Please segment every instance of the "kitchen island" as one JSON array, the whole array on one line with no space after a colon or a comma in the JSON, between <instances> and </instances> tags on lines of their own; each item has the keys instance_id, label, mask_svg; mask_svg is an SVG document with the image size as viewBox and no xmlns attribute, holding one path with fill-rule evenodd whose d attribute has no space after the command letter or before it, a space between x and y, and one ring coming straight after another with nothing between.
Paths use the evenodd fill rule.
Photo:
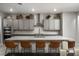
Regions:
<instances>
[{"instance_id":1,"label":"kitchen island","mask_svg":"<svg viewBox=\"0 0 79 59\"><path fill-rule=\"evenodd\" d=\"M68 49L68 41L76 41L73 39L68 37L58 36L48 36L44 37L46 36L42 37L30 36L14 36L12 37L4 40L13 40L18 42L22 40L28 40L32 41L32 52L35 53L36 51L36 46L35 41L38 40L45 40L46 42L45 46L46 44L45 48L45 52L48 53L49 43L51 40L60 40L61 41L60 48L61 49Z\"/></svg>"}]
</instances>

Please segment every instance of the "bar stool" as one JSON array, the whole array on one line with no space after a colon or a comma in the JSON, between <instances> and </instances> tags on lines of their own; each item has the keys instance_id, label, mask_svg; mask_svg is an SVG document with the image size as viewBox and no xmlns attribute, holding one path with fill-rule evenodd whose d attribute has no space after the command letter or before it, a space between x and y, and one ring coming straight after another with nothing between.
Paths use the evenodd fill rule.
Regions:
<instances>
[{"instance_id":1,"label":"bar stool","mask_svg":"<svg viewBox=\"0 0 79 59\"><path fill-rule=\"evenodd\" d=\"M24 40L20 41L22 49L21 50L21 54L24 49L24 53L26 53L26 50L29 50L29 52L32 52L32 48L31 41L27 40Z\"/></svg>"},{"instance_id":2,"label":"bar stool","mask_svg":"<svg viewBox=\"0 0 79 59\"><path fill-rule=\"evenodd\" d=\"M53 49L53 53L58 53L59 51L60 43L61 41L56 40L52 40L51 42L50 40L49 48L49 52L52 52Z\"/></svg>"},{"instance_id":3,"label":"bar stool","mask_svg":"<svg viewBox=\"0 0 79 59\"><path fill-rule=\"evenodd\" d=\"M74 50L75 45L75 41L68 41L68 48L73 48Z\"/></svg>"},{"instance_id":4,"label":"bar stool","mask_svg":"<svg viewBox=\"0 0 79 59\"><path fill-rule=\"evenodd\" d=\"M42 52L41 53L45 52L45 41L41 40L37 40L36 43L36 51L37 53L40 52L38 53Z\"/></svg>"},{"instance_id":5,"label":"bar stool","mask_svg":"<svg viewBox=\"0 0 79 59\"><path fill-rule=\"evenodd\" d=\"M9 40L8 40L4 41L4 43L6 48L5 55L7 53L7 49L11 49L11 56L13 52L14 53L15 53L15 49L17 46L15 42L16 41Z\"/></svg>"},{"instance_id":6,"label":"bar stool","mask_svg":"<svg viewBox=\"0 0 79 59\"><path fill-rule=\"evenodd\" d=\"M75 41L68 41L68 54L70 54L74 55L75 53L74 46L75 48Z\"/></svg>"}]
</instances>

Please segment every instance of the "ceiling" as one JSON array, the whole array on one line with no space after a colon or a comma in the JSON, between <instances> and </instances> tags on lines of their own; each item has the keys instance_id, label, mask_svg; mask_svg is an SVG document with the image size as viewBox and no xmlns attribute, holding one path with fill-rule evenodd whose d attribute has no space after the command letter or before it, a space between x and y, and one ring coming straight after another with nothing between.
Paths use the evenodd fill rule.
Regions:
<instances>
[{"instance_id":1,"label":"ceiling","mask_svg":"<svg viewBox=\"0 0 79 59\"><path fill-rule=\"evenodd\" d=\"M18 5L18 3L0 3L0 11L6 13L54 13L67 12L78 12L79 10L79 3L22 3L22 5ZM13 10L13 12L10 12L10 8L14 9ZM32 10L34 7L35 11L33 12ZM54 11L54 8L58 9L56 10L58 11Z\"/></svg>"}]
</instances>

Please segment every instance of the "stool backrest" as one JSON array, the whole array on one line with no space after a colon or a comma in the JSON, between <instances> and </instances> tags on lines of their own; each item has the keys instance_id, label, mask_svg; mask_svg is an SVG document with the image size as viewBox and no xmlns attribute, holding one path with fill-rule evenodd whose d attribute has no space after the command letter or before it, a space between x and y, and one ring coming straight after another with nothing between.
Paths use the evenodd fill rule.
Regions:
<instances>
[{"instance_id":1,"label":"stool backrest","mask_svg":"<svg viewBox=\"0 0 79 59\"><path fill-rule=\"evenodd\" d=\"M16 46L15 41L10 40L12 41L8 40L5 40L7 41L4 41L4 43L7 49L8 48L15 48Z\"/></svg>"},{"instance_id":2,"label":"stool backrest","mask_svg":"<svg viewBox=\"0 0 79 59\"><path fill-rule=\"evenodd\" d=\"M26 48L30 48L31 46L31 41L27 40L23 40L19 43L21 43L21 47Z\"/></svg>"},{"instance_id":3,"label":"stool backrest","mask_svg":"<svg viewBox=\"0 0 79 59\"><path fill-rule=\"evenodd\" d=\"M36 48L44 48L45 46L45 41L41 40L37 40L36 43Z\"/></svg>"},{"instance_id":4,"label":"stool backrest","mask_svg":"<svg viewBox=\"0 0 79 59\"><path fill-rule=\"evenodd\" d=\"M68 48L74 48L75 46L75 41L68 41Z\"/></svg>"},{"instance_id":5,"label":"stool backrest","mask_svg":"<svg viewBox=\"0 0 79 59\"><path fill-rule=\"evenodd\" d=\"M61 41L55 40L53 40L51 41L49 46L51 47L49 48L59 48L60 44Z\"/></svg>"}]
</instances>

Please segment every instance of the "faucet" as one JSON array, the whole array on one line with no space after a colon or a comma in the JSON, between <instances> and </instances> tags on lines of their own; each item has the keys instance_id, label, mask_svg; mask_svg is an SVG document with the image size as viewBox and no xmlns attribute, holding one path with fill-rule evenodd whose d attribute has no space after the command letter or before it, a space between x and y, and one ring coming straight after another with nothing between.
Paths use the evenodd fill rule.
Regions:
<instances>
[{"instance_id":1,"label":"faucet","mask_svg":"<svg viewBox=\"0 0 79 59\"><path fill-rule=\"evenodd\" d=\"M40 29L41 31L40 27L38 33L39 31L38 35L37 33L35 37L39 38L43 38L45 36L39 32L41 32Z\"/></svg>"}]
</instances>

